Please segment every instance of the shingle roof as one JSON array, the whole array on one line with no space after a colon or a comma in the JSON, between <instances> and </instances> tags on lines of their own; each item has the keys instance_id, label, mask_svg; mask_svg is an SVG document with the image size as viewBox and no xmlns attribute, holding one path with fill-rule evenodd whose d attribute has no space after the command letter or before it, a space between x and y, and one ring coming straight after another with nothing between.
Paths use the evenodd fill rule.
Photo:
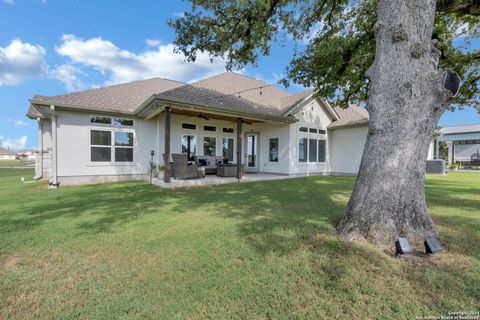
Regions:
<instances>
[{"instance_id":1,"label":"shingle roof","mask_svg":"<svg viewBox=\"0 0 480 320\"><path fill-rule=\"evenodd\" d=\"M1 147L0 148L0 155L14 155L15 153L5 148Z\"/></svg>"},{"instance_id":2,"label":"shingle roof","mask_svg":"<svg viewBox=\"0 0 480 320\"><path fill-rule=\"evenodd\" d=\"M291 94L263 81L247 76L231 72L225 72L221 74L190 84L195 87L213 90L220 92L227 95L235 95L252 103L275 110L281 109L285 106L280 102L284 98L290 97Z\"/></svg>"},{"instance_id":3,"label":"shingle roof","mask_svg":"<svg viewBox=\"0 0 480 320\"><path fill-rule=\"evenodd\" d=\"M225 94L218 91L191 85L185 85L162 93L158 95L161 98L170 98L182 100L190 103L210 106L219 108L224 110L237 111L248 113L278 116L282 115L281 109L274 109L261 105L253 103L243 98L240 98L236 95Z\"/></svg>"},{"instance_id":4,"label":"shingle roof","mask_svg":"<svg viewBox=\"0 0 480 320\"><path fill-rule=\"evenodd\" d=\"M47 104L55 104L62 105L83 107L93 109L129 113L133 113L137 107L153 94L162 92L185 85L184 83L160 78L153 78L144 80L83 91L57 96L48 97L42 96L37 96L33 100L44 102Z\"/></svg>"},{"instance_id":5,"label":"shingle roof","mask_svg":"<svg viewBox=\"0 0 480 320\"><path fill-rule=\"evenodd\" d=\"M239 74L230 72L226 72L188 85L172 80L157 78L138 81L56 96L34 96L30 107L27 113L28 117L33 118L42 117L41 113L36 109L35 104L46 105L53 104L59 106L81 109L94 110L119 113L134 114L141 105L154 95L160 98L179 100L193 104L207 105L228 111L236 111L261 115L280 117L301 101L312 94L314 90L309 90L296 94L291 94L263 81ZM337 128L345 126L368 123L368 114L365 110L358 107L351 107L347 109L334 108L340 119L332 123L328 128Z\"/></svg>"},{"instance_id":6,"label":"shingle roof","mask_svg":"<svg viewBox=\"0 0 480 320\"><path fill-rule=\"evenodd\" d=\"M450 134L469 133L473 133L480 132L480 124L475 124L471 125L467 125L447 126L443 127L440 129L440 133L443 134Z\"/></svg>"},{"instance_id":7,"label":"shingle roof","mask_svg":"<svg viewBox=\"0 0 480 320\"><path fill-rule=\"evenodd\" d=\"M331 123L328 127L328 129L333 129L351 126L354 126L368 124L369 118L368 111L364 108L355 105L351 105L347 108L334 107L335 112L338 114L340 119Z\"/></svg>"},{"instance_id":8,"label":"shingle roof","mask_svg":"<svg viewBox=\"0 0 480 320\"><path fill-rule=\"evenodd\" d=\"M308 89L308 90L301 92L297 94L287 96L280 99L280 103L282 107L285 112L289 109L296 105L299 102L311 95L315 91L312 89Z\"/></svg>"},{"instance_id":9,"label":"shingle roof","mask_svg":"<svg viewBox=\"0 0 480 320\"><path fill-rule=\"evenodd\" d=\"M37 118L43 118L43 115L39 112L37 108L32 105L30 105L26 115L27 117L32 119ZM36 97L40 97L39 96L34 96L34 101Z\"/></svg>"}]
</instances>

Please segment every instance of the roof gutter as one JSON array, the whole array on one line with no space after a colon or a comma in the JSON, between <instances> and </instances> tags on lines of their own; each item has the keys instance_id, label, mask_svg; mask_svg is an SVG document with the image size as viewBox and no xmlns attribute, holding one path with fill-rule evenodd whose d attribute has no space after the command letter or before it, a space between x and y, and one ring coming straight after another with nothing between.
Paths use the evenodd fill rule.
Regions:
<instances>
[{"instance_id":1,"label":"roof gutter","mask_svg":"<svg viewBox=\"0 0 480 320\"><path fill-rule=\"evenodd\" d=\"M326 128L329 130L341 129L348 128L359 127L363 126L367 126L369 123L368 119L367 121L362 121L358 122L350 123L345 124L331 127L329 126ZM334 124L334 123L335 122L331 123Z\"/></svg>"},{"instance_id":2,"label":"roof gutter","mask_svg":"<svg viewBox=\"0 0 480 320\"><path fill-rule=\"evenodd\" d=\"M190 108L214 113L231 115L237 117L248 118L253 120L264 121L268 120L268 121L284 123L293 123L299 120L292 117L266 115L257 113L251 113L228 110L211 105L202 104L189 102L188 100L163 96L160 94L155 94L151 96L136 109L132 112L127 112L113 109L109 110L88 107L76 105L62 104L55 104L55 108L68 109L79 111L92 112L92 111L100 113L109 114L113 113L121 115L132 116L140 116L140 114L146 111L154 102L158 102L168 104L176 104L180 107L190 107ZM44 101L31 99L30 102L35 106L42 106L49 107L51 103ZM40 110L39 110L47 119L49 115L45 114ZM162 111L158 109L154 111Z\"/></svg>"},{"instance_id":3,"label":"roof gutter","mask_svg":"<svg viewBox=\"0 0 480 320\"><path fill-rule=\"evenodd\" d=\"M39 156L38 170L37 174L32 179L37 180L42 179L43 175L43 128L40 117L37 119L38 123L38 132L39 138L38 136L39 142L38 140L39 146L39 151L38 158Z\"/></svg>"},{"instance_id":4,"label":"roof gutter","mask_svg":"<svg viewBox=\"0 0 480 320\"><path fill-rule=\"evenodd\" d=\"M127 112L119 110L113 109L107 109L109 110L104 109L88 107L76 105L64 104L55 104L56 109L57 108L66 109L76 110L74 111L96 112L105 114L109 114L113 113L121 115L131 116L136 114L133 112ZM30 102L35 106L49 107L51 104L51 102L44 101L31 99ZM41 111L41 109L37 109L43 115L47 118L48 118L49 114L46 114Z\"/></svg>"}]
</instances>

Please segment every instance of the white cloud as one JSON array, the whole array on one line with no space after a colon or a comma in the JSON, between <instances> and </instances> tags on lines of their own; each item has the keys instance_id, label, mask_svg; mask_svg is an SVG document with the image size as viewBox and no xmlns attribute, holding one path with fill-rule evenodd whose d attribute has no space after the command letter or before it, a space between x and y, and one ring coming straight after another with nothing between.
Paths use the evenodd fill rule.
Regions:
<instances>
[{"instance_id":1,"label":"white cloud","mask_svg":"<svg viewBox=\"0 0 480 320\"><path fill-rule=\"evenodd\" d=\"M46 74L48 67L44 59L46 53L45 49L41 46L23 42L19 39L15 39L6 47L0 47L0 86L5 85L16 85L24 80L29 79Z\"/></svg>"},{"instance_id":2,"label":"white cloud","mask_svg":"<svg viewBox=\"0 0 480 320\"><path fill-rule=\"evenodd\" d=\"M183 18L185 16L185 12L176 12L172 14L174 16L178 18Z\"/></svg>"},{"instance_id":3,"label":"white cloud","mask_svg":"<svg viewBox=\"0 0 480 320\"><path fill-rule=\"evenodd\" d=\"M14 123L15 126L31 126L31 124L30 123L19 120L15 120Z\"/></svg>"},{"instance_id":4,"label":"white cloud","mask_svg":"<svg viewBox=\"0 0 480 320\"><path fill-rule=\"evenodd\" d=\"M147 46L152 47L157 47L161 45L161 40L157 39L146 39L146 42Z\"/></svg>"},{"instance_id":5,"label":"white cloud","mask_svg":"<svg viewBox=\"0 0 480 320\"><path fill-rule=\"evenodd\" d=\"M70 58L70 64L77 64L94 68L103 74L108 76L107 84L127 82L153 77L162 77L187 82L224 71L225 62L220 59L215 59L211 62L208 54L199 53L195 63L187 63L182 55L173 53L174 48L173 44L161 44L157 48L137 53L121 49L112 42L99 37L86 40L80 39L73 35L63 35L61 45L56 48L57 54Z\"/></svg>"},{"instance_id":6,"label":"white cloud","mask_svg":"<svg viewBox=\"0 0 480 320\"><path fill-rule=\"evenodd\" d=\"M3 2L10 5L14 5L15 4L14 0L2 0L2 2Z\"/></svg>"},{"instance_id":7,"label":"white cloud","mask_svg":"<svg viewBox=\"0 0 480 320\"><path fill-rule=\"evenodd\" d=\"M22 137L18 139L14 139L3 137L5 136L0 135L0 146L11 150L17 150L25 148L27 141L27 136L22 136Z\"/></svg>"},{"instance_id":8,"label":"white cloud","mask_svg":"<svg viewBox=\"0 0 480 320\"><path fill-rule=\"evenodd\" d=\"M7 122L12 123L16 126L31 126L31 124L30 123L19 120L14 120L11 118L7 118Z\"/></svg>"},{"instance_id":9,"label":"white cloud","mask_svg":"<svg viewBox=\"0 0 480 320\"><path fill-rule=\"evenodd\" d=\"M86 88L85 84L83 82L79 77L86 74L80 70L80 69L70 64L60 65L55 67L52 71L52 76L57 79L64 83L66 87L69 92L82 90Z\"/></svg>"}]
</instances>

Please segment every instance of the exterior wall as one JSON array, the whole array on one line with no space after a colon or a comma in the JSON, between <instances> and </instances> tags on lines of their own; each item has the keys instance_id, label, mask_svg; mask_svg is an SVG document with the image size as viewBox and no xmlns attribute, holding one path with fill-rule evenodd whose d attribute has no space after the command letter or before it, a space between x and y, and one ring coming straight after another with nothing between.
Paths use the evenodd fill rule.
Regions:
<instances>
[{"instance_id":1,"label":"exterior wall","mask_svg":"<svg viewBox=\"0 0 480 320\"><path fill-rule=\"evenodd\" d=\"M331 172L334 173L357 174L359 169L367 134L368 130L368 126L361 126L359 127L341 128L330 131L330 143L331 147L330 154Z\"/></svg>"},{"instance_id":2,"label":"exterior wall","mask_svg":"<svg viewBox=\"0 0 480 320\"><path fill-rule=\"evenodd\" d=\"M35 160L35 174L37 177L42 176L42 179L50 179L51 177L51 169L52 171L51 164L51 153L49 152L44 152L42 157L40 154L37 154ZM42 166L43 171L41 173L40 170L40 161L43 161L43 168Z\"/></svg>"},{"instance_id":3,"label":"exterior wall","mask_svg":"<svg viewBox=\"0 0 480 320\"><path fill-rule=\"evenodd\" d=\"M330 147L329 136L330 132L326 127L333 121L321 105L316 100L312 100L294 115L299 121L291 125L289 129L289 150L289 168L288 173L291 175L304 175L328 173L330 170ZM322 163L318 162L311 163L309 162L299 162L298 158L299 156L298 152L299 138L302 137L316 139L322 139L326 140L326 161ZM306 127L327 130L325 135L300 132L299 127Z\"/></svg>"},{"instance_id":4,"label":"exterior wall","mask_svg":"<svg viewBox=\"0 0 480 320\"><path fill-rule=\"evenodd\" d=\"M260 132L260 147L259 168L260 172L284 174L289 174L289 169L290 150L289 147L290 143L289 136L290 130L289 125L274 125L264 124L259 128ZM278 162L269 162L269 138L278 138L279 143ZM244 163L247 159L243 159Z\"/></svg>"},{"instance_id":5,"label":"exterior wall","mask_svg":"<svg viewBox=\"0 0 480 320\"><path fill-rule=\"evenodd\" d=\"M89 123L89 117L95 113L56 110L57 120L57 169L58 181L62 184L77 184L94 183L132 179L146 179L148 175L151 149L155 152L154 163L163 164L164 140L164 113L149 120L133 118L135 125L131 128ZM266 123L244 124L242 135L242 164L246 163L245 132L255 132L259 134L259 144L258 163L260 172L294 175L324 174L329 172L340 173L356 173L359 165L366 135L366 127L331 130L326 129L333 119L316 100L312 100L294 115L299 121L291 125ZM213 119L207 120L195 117L171 114L171 153L182 153L181 138L183 134L195 135L197 140L197 155L204 155L203 141L204 137L216 137L216 156L222 156L222 138L230 138L234 139L234 158L233 162L237 162L236 156L237 134L236 122ZM90 131L95 129L99 130L117 128L121 131L129 131L134 133L134 161L130 163L98 163L90 161ZM298 162L298 144L301 137L326 141L326 162ZM51 120L42 120L42 136L44 148L44 175L52 176L51 163L52 137ZM269 162L269 138L279 138L279 162ZM299 132L300 127L312 128L325 130L326 134ZM195 130L181 128L183 123L196 124ZM217 127L215 132L203 130L205 125ZM234 128L234 133L224 133L222 128Z\"/></svg>"},{"instance_id":6,"label":"exterior wall","mask_svg":"<svg viewBox=\"0 0 480 320\"><path fill-rule=\"evenodd\" d=\"M91 182L95 183L99 181L97 176L103 176L102 181L117 181L119 177L130 178L143 178L149 170L150 150L156 150L156 138L155 133L157 132L156 119L150 120L134 119L134 128L125 130L134 132L134 159L133 163L96 163L90 161L90 130L95 129L108 129L113 127L111 126L92 124L89 121L90 113L63 111L65 110L57 110L57 173L59 182L63 184L70 184L75 181ZM44 146L48 146L48 133L44 133L47 137L46 142L44 139ZM77 177L75 180L70 177Z\"/></svg>"}]
</instances>

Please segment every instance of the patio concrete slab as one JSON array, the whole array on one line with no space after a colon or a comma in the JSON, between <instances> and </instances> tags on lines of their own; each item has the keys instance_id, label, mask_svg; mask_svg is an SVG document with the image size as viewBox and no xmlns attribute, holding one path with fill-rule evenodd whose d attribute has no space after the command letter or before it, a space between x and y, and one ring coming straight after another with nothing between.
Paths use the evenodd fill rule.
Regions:
<instances>
[{"instance_id":1,"label":"patio concrete slab","mask_svg":"<svg viewBox=\"0 0 480 320\"><path fill-rule=\"evenodd\" d=\"M221 177L214 175L208 175L204 178L198 179L188 179L184 180L178 179L172 179L171 183L166 183L160 179L154 179L153 182L156 185L162 188L172 189L177 188L202 186L223 184L234 183L242 183L258 181L277 180L294 178L299 176L291 176L278 174L264 173L246 173L240 181L235 178L237 177Z\"/></svg>"}]
</instances>

